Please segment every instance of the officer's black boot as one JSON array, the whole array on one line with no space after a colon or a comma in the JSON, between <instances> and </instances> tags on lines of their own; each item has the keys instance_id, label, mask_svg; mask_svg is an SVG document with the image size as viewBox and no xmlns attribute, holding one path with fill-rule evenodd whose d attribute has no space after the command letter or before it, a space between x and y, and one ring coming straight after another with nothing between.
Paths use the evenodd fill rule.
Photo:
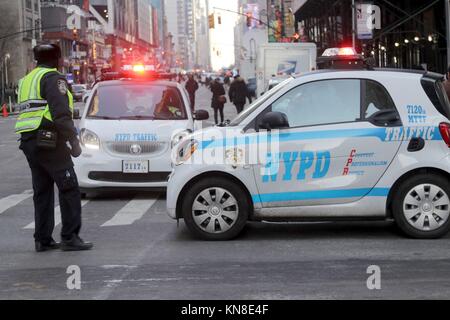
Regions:
<instances>
[{"instance_id":1,"label":"officer's black boot","mask_svg":"<svg viewBox=\"0 0 450 320\"><path fill-rule=\"evenodd\" d=\"M75 235L69 240L62 240L61 245L61 250L64 251L81 251L90 250L93 248L93 244L89 242L84 242L79 236Z\"/></svg>"},{"instance_id":2,"label":"officer's black boot","mask_svg":"<svg viewBox=\"0 0 450 320\"><path fill-rule=\"evenodd\" d=\"M46 243L38 241L35 241L35 248L36 252L42 252L59 249L61 245L53 240L50 240L52 241Z\"/></svg>"}]
</instances>

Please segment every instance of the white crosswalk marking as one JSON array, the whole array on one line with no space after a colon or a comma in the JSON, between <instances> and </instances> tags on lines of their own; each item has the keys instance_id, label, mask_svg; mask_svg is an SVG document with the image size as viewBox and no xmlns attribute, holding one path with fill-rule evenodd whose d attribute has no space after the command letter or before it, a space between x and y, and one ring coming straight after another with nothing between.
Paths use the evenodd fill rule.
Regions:
<instances>
[{"instance_id":1,"label":"white crosswalk marking","mask_svg":"<svg viewBox=\"0 0 450 320\"><path fill-rule=\"evenodd\" d=\"M132 200L119 211L115 214L113 218L102 225L101 227L121 226L126 225L131 225L136 221L142 218L147 211L154 205L158 198L148 199L136 198Z\"/></svg>"},{"instance_id":2,"label":"white crosswalk marking","mask_svg":"<svg viewBox=\"0 0 450 320\"><path fill-rule=\"evenodd\" d=\"M56 206L58 207L55 207L55 227L61 224L61 211L60 206ZM33 222L24 227L24 229L28 230L35 229L35 222ZM86 201L82 201L82 207L84 207L88 202L89 204L89 200L84 200Z\"/></svg>"},{"instance_id":3,"label":"white crosswalk marking","mask_svg":"<svg viewBox=\"0 0 450 320\"><path fill-rule=\"evenodd\" d=\"M15 206L25 200L33 196L32 190L26 190L24 193L20 194L11 195L7 197L0 199L0 214Z\"/></svg>"}]
</instances>

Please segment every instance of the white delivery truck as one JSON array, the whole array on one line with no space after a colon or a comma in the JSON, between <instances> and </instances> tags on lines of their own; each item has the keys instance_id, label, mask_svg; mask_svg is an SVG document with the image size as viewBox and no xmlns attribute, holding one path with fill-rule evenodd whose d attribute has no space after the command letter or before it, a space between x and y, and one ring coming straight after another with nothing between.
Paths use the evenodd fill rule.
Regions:
<instances>
[{"instance_id":1,"label":"white delivery truck","mask_svg":"<svg viewBox=\"0 0 450 320\"><path fill-rule=\"evenodd\" d=\"M266 92L269 87L269 83L271 79L288 77L292 74L299 74L309 72L316 69L317 48L314 43L272 43L268 44L260 45L257 61L257 97L260 97L262 93Z\"/></svg>"}]
</instances>

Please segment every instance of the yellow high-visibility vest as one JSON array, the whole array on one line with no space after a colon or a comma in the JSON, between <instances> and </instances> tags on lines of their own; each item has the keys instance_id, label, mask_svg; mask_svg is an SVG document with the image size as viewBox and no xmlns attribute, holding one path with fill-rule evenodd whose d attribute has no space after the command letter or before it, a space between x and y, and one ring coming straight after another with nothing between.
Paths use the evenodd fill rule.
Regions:
<instances>
[{"instance_id":1,"label":"yellow high-visibility vest","mask_svg":"<svg viewBox=\"0 0 450 320\"><path fill-rule=\"evenodd\" d=\"M18 134L35 131L39 128L44 118L53 122L47 101L41 97L40 84L43 77L50 72L57 72L57 69L38 67L19 81L18 99L19 107L21 111L15 126L15 132ZM73 101L73 97L69 90L67 92L70 108L73 114L74 105Z\"/></svg>"}]
</instances>

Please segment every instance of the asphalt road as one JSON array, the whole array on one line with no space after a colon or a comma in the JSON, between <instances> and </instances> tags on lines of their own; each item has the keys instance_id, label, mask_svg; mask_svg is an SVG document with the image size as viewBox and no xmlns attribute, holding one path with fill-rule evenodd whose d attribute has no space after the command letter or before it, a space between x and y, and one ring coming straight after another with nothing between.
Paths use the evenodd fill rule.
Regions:
<instances>
[{"instance_id":1,"label":"asphalt road","mask_svg":"<svg viewBox=\"0 0 450 320\"><path fill-rule=\"evenodd\" d=\"M193 240L182 221L179 226L165 214L165 195L150 193L139 194L119 193L94 198L84 203L82 237L95 243L95 250L88 252L63 253L59 251L39 254L34 252L33 233L33 211L30 173L24 157L18 148L17 137L13 134L14 118L0 118L0 299L243 299L364 299L368 298L409 299L448 299L450 295L450 238L430 241L413 240L402 237L391 222L278 224L249 223L242 237L230 242L205 242ZM379 266L381 271L381 290L368 290L366 283L368 277L367 268L372 265ZM81 273L81 290L68 290L66 283L69 276L66 272L69 266L79 266ZM209 106L209 94L203 87L198 95L198 106ZM226 118L233 118L234 108L228 104ZM131 218L129 213L138 207L142 209ZM60 228L59 224L54 232L57 239Z\"/></svg>"}]
</instances>

